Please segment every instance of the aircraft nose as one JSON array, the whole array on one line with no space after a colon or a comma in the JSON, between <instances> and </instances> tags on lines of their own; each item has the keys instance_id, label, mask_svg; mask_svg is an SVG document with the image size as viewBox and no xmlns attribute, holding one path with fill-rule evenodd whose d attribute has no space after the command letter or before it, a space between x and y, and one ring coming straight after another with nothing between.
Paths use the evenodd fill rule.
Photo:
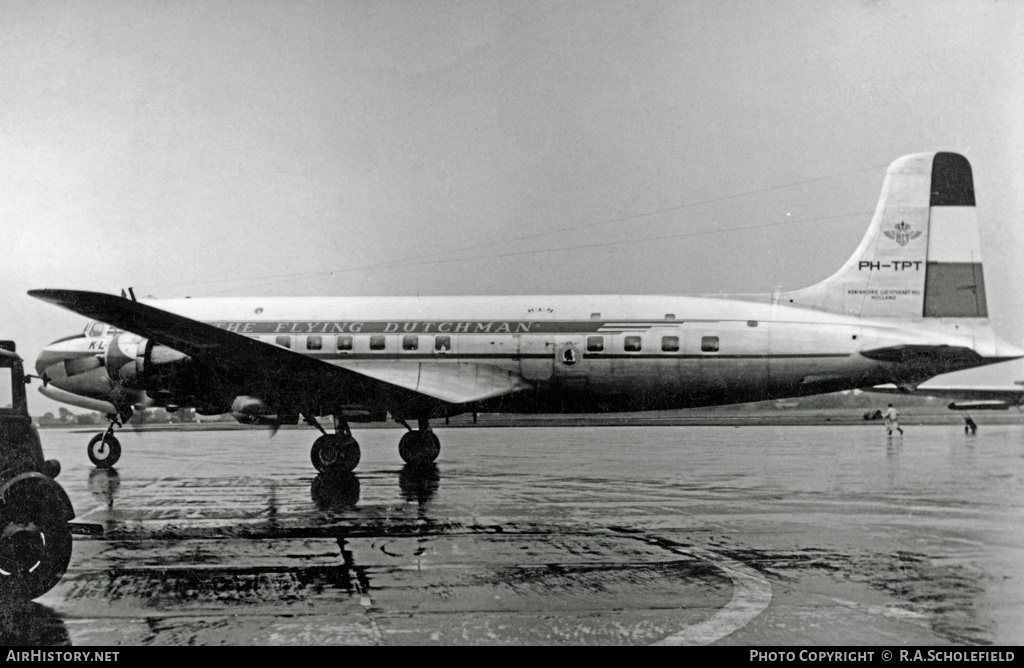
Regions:
<instances>
[{"instance_id":1,"label":"aircraft nose","mask_svg":"<svg viewBox=\"0 0 1024 668\"><path fill-rule=\"evenodd\" d=\"M49 375L47 372L49 368L64 361L64 355L47 347L38 355L35 361L35 368L37 375L46 379Z\"/></svg>"},{"instance_id":2,"label":"aircraft nose","mask_svg":"<svg viewBox=\"0 0 1024 668\"><path fill-rule=\"evenodd\" d=\"M85 368L78 369L77 367L86 365L89 369L103 365L101 361L96 357L96 351L89 348L85 338L81 336L75 336L56 340L45 347L35 360L35 368L38 375L50 382L61 382L73 373L89 370ZM74 365L76 369L72 370L67 368L69 364Z\"/></svg>"}]
</instances>

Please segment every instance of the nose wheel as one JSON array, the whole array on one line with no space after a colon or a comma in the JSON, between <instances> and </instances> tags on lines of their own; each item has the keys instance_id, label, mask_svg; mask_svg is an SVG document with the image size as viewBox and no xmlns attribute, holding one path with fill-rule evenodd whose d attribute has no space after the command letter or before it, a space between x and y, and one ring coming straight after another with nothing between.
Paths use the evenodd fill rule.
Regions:
<instances>
[{"instance_id":1,"label":"nose wheel","mask_svg":"<svg viewBox=\"0 0 1024 668\"><path fill-rule=\"evenodd\" d=\"M108 469L114 466L121 456L121 447L118 439L112 435L109 431L103 434L97 434L90 441L87 448L87 454L92 463L99 469Z\"/></svg>"},{"instance_id":2,"label":"nose wheel","mask_svg":"<svg viewBox=\"0 0 1024 668\"><path fill-rule=\"evenodd\" d=\"M104 433L95 435L89 442L87 449L87 455L97 469L108 469L114 466L121 456L121 446L118 440L113 434L115 425L121 427L132 415L131 408L124 408L121 412L114 414L109 414L105 417L111 422Z\"/></svg>"}]
</instances>

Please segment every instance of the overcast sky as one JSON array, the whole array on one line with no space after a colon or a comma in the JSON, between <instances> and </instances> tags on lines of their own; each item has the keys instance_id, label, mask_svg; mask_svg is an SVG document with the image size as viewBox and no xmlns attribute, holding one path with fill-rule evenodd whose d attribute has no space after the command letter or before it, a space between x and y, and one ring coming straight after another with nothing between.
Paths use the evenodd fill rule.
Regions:
<instances>
[{"instance_id":1,"label":"overcast sky","mask_svg":"<svg viewBox=\"0 0 1024 668\"><path fill-rule=\"evenodd\" d=\"M139 296L592 293L672 294L763 291L807 286L830 275L852 253L868 224L888 163L906 153L947 149L965 154L974 166L990 314L999 334L1024 344L1022 195L1024 168L1024 4L1004 1L832 1L450 2L58 1L5 1L0 4L0 224L7 245L0 277L0 336L14 339L29 360L49 341L80 330L85 320L25 296L31 288L56 287L117 292L132 285ZM1017 366L987 372L983 379L1005 382L1024 377ZM34 393L35 412L56 406Z\"/></svg>"}]
</instances>

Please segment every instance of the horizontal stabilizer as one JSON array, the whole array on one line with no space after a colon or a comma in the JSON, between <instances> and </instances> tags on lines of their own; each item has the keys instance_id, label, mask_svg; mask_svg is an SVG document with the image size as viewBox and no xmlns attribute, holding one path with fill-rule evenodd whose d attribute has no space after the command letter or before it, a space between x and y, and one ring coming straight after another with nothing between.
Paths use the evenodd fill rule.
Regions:
<instances>
[{"instance_id":1,"label":"horizontal stabilizer","mask_svg":"<svg viewBox=\"0 0 1024 668\"><path fill-rule=\"evenodd\" d=\"M971 402L952 402L946 407L952 410L1006 410L1012 405L1008 403L1000 401L975 401Z\"/></svg>"},{"instance_id":2,"label":"horizontal stabilizer","mask_svg":"<svg viewBox=\"0 0 1024 668\"><path fill-rule=\"evenodd\" d=\"M884 394L913 394L921 396L928 396L978 401L984 403L992 402L1010 406L1020 404L1024 399L1024 387L1016 385L985 386L935 385L924 384L908 392L892 384L863 388L865 391ZM969 402L958 402L956 406L967 406Z\"/></svg>"},{"instance_id":3,"label":"horizontal stabilizer","mask_svg":"<svg viewBox=\"0 0 1024 668\"><path fill-rule=\"evenodd\" d=\"M860 354L867 358L882 362L895 363L919 363L930 359L938 363L947 363L961 361L965 362L965 367L978 366L981 359L977 352L969 348L957 346L939 345L919 345L909 344L905 345L891 346L863 351Z\"/></svg>"}]
</instances>

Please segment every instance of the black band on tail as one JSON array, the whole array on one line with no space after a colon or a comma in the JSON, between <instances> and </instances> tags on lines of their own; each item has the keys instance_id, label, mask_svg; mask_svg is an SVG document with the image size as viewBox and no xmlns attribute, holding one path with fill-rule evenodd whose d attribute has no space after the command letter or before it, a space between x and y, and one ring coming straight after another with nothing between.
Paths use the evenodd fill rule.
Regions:
<instances>
[{"instance_id":1,"label":"black band on tail","mask_svg":"<svg viewBox=\"0 0 1024 668\"><path fill-rule=\"evenodd\" d=\"M973 184L972 169L967 159L960 154L941 152L934 155L931 179L931 206L975 206L975 196Z\"/></svg>"}]
</instances>

